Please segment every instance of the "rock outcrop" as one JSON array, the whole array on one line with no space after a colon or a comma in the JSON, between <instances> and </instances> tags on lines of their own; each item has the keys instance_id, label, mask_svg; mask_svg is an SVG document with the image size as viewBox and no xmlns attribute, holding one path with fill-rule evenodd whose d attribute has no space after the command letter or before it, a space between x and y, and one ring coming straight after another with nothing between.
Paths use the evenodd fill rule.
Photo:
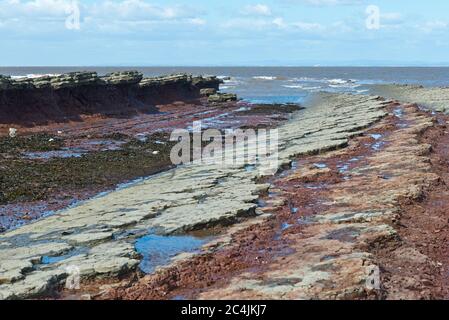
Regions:
<instances>
[{"instance_id":1,"label":"rock outcrop","mask_svg":"<svg viewBox=\"0 0 449 320\"><path fill-rule=\"evenodd\" d=\"M229 93L219 93L211 95L208 98L208 102L211 103L220 103L233 101L237 101L237 95Z\"/></svg>"},{"instance_id":2,"label":"rock outcrop","mask_svg":"<svg viewBox=\"0 0 449 320\"><path fill-rule=\"evenodd\" d=\"M417 103L422 106L439 112L443 112L449 115L449 87L424 87L420 85L399 85L383 84L374 86L371 90L374 94L378 94L382 96L398 100L405 103Z\"/></svg>"},{"instance_id":3,"label":"rock outcrop","mask_svg":"<svg viewBox=\"0 0 449 320\"><path fill-rule=\"evenodd\" d=\"M136 71L112 72L104 76L100 76L95 72L76 72L53 76L46 76L35 78L25 78L13 79L7 76L0 75L0 123L7 124L34 125L57 121L79 120L82 115L98 114L108 116L127 116L139 113L158 112L154 105L165 104L180 100L187 101L197 100L201 97L200 89L210 88L218 90L221 80L215 77L195 77L184 74L150 78L144 78L142 74Z\"/></svg>"}]
</instances>

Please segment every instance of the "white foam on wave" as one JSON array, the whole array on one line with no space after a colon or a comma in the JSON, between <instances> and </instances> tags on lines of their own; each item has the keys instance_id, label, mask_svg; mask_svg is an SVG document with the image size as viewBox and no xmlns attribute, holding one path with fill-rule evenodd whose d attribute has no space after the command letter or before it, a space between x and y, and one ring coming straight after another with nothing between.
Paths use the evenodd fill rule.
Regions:
<instances>
[{"instance_id":1,"label":"white foam on wave","mask_svg":"<svg viewBox=\"0 0 449 320\"><path fill-rule=\"evenodd\" d=\"M336 79L332 79L328 80L328 82L330 85L345 85L349 83L353 83L353 81L352 80Z\"/></svg>"},{"instance_id":2,"label":"white foam on wave","mask_svg":"<svg viewBox=\"0 0 449 320\"><path fill-rule=\"evenodd\" d=\"M304 90L308 90L313 91L324 89L322 87L318 86L310 87L306 87L307 86L303 87Z\"/></svg>"},{"instance_id":3,"label":"white foam on wave","mask_svg":"<svg viewBox=\"0 0 449 320\"><path fill-rule=\"evenodd\" d=\"M309 77L301 77L297 78L293 78L287 81L292 82L311 82L322 83L326 83L327 81L327 79L326 78L322 79L313 78Z\"/></svg>"},{"instance_id":4,"label":"white foam on wave","mask_svg":"<svg viewBox=\"0 0 449 320\"><path fill-rule=\"evenodd\" d=\"M253 79L260 80L275 80L278 78L274 76L254 76Z\"/></svg>"},{"instance_id":5,"label":"white foam on wave","mask_svg":"<svg viewBox=\"0 0 449 320\"><path fill-rule=\"evenodd\" d=\"M10 77L13 79L32 79L44 77L49 76L58 76L61 74L28 74L26 75L14 75Z\"/></svg>"},{"instance_id":6,"label":"white foam on wave","mask_svg":"<svg viewBox=\"0 0 449 320\"><path fill-rule=\"evenodd\" d=\"M223 84L220 85L220 89L223 90L231 89L235 88L240 85L243 84L244 81L240 79L234 78L235 77L233 77L223 76L218 78L221 78L223 80Z\"/></svg>"},{"instance_id":7,"label":"white foam on wave","mask_svg":"<svg viewBox=\"0 0 449 320\"><path fill-rule=\"evenodd\" d=\"M320 86L310 86L302 85L298 84L300 85L284 85L282 86L286 88L297 89L302 89L308 91L313 91L322 89L322 87Z\"/></svg>"}]
</instances>

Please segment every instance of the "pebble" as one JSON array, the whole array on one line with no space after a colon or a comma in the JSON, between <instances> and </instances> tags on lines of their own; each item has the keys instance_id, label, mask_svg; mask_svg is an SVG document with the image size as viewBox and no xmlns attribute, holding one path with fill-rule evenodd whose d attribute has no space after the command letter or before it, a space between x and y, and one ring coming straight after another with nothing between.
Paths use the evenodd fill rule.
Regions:
<instances>
[{"instance_id":1,"label":"pebble","mask_svg":"<svg viewBox=\"0 0 449 320\"><path fill-rule=\"evenodd\" d=\"M9 128L9 137L13 138L17 136L17 129L15 128Z\"/></svg>"}]
</instances>

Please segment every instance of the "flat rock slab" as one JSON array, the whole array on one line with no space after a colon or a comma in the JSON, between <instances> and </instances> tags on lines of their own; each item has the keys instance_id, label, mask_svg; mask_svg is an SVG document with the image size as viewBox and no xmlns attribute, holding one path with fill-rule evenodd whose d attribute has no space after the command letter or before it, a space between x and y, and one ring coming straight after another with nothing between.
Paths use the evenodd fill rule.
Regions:
<instances>
[{"instance_id":1,"label":"flat rock slab","mask_svg":"<svg viewBox=\"0 0 449 320\"><path fill-rule=\"evenodd\" d=\"M385 247L390 249L391 259L406 259L422 264L428 263L429 258L412 247L401 247L402 243L398 236L396 221L400 214L401 199L418 199L422 194L422 190L436 183L440 179L431 169L428 145L419 142L418 135L426 128L431 128L434 124L431 116L420 114L415 107L403 107L403 120L407 121L407 127L396 127L390 123L381 122L375 129L396 128L384 139L385 147L365 156L364 161L348 171L350 178L340 181L317 196L315 200L325 199L329 204L314 215L302 216L299 221L301 228L294 232L285 235L292 253L278 257L269 263L266 269L259 271L253 269L231 277L227 285L206 289L196 297L202 299L361 299L382 297L380 270L381 263L374 257L371 249L375 247ZM404 297L409 298L413 296L403 294L409 289L417 292L420 284L418 280L418 285L413 284L406 287L399 283L393 288L397 291L390 298ZM299 174L294 174L274 184L279 188L286 187L283 183L300 178L305 174L298 168ZM288 190L291 201L301 197L300 191ZM387 171L389 179L379 178ZM344 154L346 150L334 153L335 156ZM280 197L288 196L281 193ZM324 163L327 157L322 157Z\"/></svg>"},{"instance_id":2,"label":"flat rock slab","mask_svg":"<svg viewBox=\"0 0 449 320\"><path fill-rule=\"evenodd\" d=\"M375 87L374 91L380 95L406 103L416 103L440 112L444 112L447 114L449 111L449 87L441 88L434 88L436 87L429 88L413 85L379 85Z\"/></svg>"},{"instance_id":3,"label":"flat rock slab","mask_svg":"<svg viewBox=\"0 0 449 320\"><path fill-rule=\"evenodd\" d=\"M219 164L191 164L153 176L131 186L92 199L74 207L4 234L0 235L0 299L36 297L63 283L74 269L83 277L116 276L136 268L140 260L134 247L136 238L146 234L151 230L157 230L159 234L166 235L214 225L223 221L231 221L240 215L254 211L259 192L269 187L257 183L256 178L262 174L259 170L245 170L244 166L223 166ZM379 120L387 114L384 108L389 103L372 96L334 95L325 94L319 104L298 113L288 122L279 128L279 165L287 164L294 155L312 154L343 147L353 135ZM53 258L50 263L44 263L47 257ZM317 279L324 275L316 274Z\"/></svg>"}]
</instances>

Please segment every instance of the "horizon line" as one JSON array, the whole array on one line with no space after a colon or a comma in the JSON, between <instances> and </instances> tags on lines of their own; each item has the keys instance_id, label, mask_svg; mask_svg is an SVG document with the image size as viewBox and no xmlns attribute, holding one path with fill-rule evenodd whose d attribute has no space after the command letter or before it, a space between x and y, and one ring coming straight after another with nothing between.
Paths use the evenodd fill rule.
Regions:
<instances>
[{"instance_id":1,"label":"horizon line","mask_svg":"<svg viewBox=\"0 0 449 320\"><path fill-rule=\"evenodd\" d=\"M449 63L445 65L32 65L20 66L16 65L0 66L0 68L80 68L84 67L88 68L92 67L101 68L449 68Z\"/></svg>"}]
</instances>

